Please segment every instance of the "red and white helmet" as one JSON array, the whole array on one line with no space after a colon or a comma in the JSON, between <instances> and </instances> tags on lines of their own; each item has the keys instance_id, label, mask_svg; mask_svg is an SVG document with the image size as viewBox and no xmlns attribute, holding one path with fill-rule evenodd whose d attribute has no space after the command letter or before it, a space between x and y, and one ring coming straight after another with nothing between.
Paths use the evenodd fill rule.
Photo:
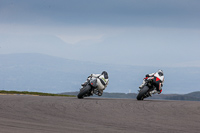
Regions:
<instances>
[{"instance_id":1,"label":"red and white helmet","mask_svg":"<svg viewBox=\"0 0 200 133\"><path fill-rule=\"evenodd\" d=\"M164 74L162 70L160 68L160 71L159 69L157 73L159 74L159 76L163 76Z\"/></svg>"}]
</instances>

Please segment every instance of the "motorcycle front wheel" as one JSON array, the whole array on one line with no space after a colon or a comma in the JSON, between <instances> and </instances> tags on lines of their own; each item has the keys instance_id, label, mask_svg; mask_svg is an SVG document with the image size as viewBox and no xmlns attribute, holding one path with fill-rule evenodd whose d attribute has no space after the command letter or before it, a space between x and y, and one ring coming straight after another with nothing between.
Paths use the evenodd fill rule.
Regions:
<instances>
[{"instance_id":1,"label":"motorcycle front wheel","mask_svg":"<svg viewBox=\"0 0 200 133\"><path fill-rule=\"evenodd\" d=\"M144 86L144 88L142 88L137 96L137 100L142 100L147 97L145 95L149 89L149 87L148 86Z\"/></svg>"},{"instance_id":2,"label":"motorcycle front wheel","mask_svg":"<svg viewBox=\"0 0 200 133\"><path fill-rule=\"evenodd\" d=\"M83 97L88 95L91 88L91 86L90 85L86 85L82 90L80 90L79 94L76 96L80 99L85 98Z\"/></svg>"}]
</instances>

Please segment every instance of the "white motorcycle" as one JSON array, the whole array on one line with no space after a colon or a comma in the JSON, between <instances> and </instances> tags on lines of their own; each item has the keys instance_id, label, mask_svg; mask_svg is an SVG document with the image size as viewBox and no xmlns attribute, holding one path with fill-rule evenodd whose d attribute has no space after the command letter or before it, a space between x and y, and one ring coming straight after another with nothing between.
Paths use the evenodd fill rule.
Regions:
<instances>
[{"instance_id":1,"label":"white motorcycle","mask_svg":"<svg viewBox=\"0 0 200 133\"><path fill-rule=\"evenodd\" d=\"M97 87L98 87L97 82L97 78L91 78L91 80L90 78L84 86L83 84L83 86L80 90L79 94L76 96L80 99L81 99L85 97L88 97L94 94L99 95L97 96L101 96L102 95L100 91L99 91Z\"/></svg>"}]
</instances>

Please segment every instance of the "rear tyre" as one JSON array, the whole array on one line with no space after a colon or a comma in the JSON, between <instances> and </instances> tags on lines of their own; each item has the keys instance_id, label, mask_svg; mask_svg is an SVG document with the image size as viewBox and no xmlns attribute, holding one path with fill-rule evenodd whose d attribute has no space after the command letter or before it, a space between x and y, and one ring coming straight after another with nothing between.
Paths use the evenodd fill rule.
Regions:
<instances>
[{"instance_id":1,"label":"rear tyre","mask_svg":"<svg viewBox=\"0 0 200 133\"><path fill-rule=\"evenodd\" d=\"M139 94L137 96L137 100L143 100L145 97L146 99L145 95L149 89L149 87L148 86L144 86L144 88L140 90Z\"/></svg>"},{"instance_id":2,"label":"rear tyre","mask_svg":"<svg viewBox=\"0 0 200 133\"><path fill-rule=\"evenodd\" d=\"M77 96L79 99L85 98L83 97L88 95L91 88L91 87L92 86L88 85L86 86L81 90Z\"/></svg>"}]
</instances>

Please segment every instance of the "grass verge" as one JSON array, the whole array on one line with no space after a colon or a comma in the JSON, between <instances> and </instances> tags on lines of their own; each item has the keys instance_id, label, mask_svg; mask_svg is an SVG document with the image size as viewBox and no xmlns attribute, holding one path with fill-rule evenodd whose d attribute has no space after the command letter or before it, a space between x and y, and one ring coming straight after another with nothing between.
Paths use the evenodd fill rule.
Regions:
<instances>
[{"instance_id":1,"label":"grass verge","mask_svg":"<svg viewBox=\"0 0 200 133\"><path fill-rule=\"evenodd\" d=\"M31 95L46 96L57 96L72 97L76 97L73 95L69 95L55 94L49 93L35 92L21 91L10 91L0 90L0 94L16 94L27 95Z\"/></svg>"}]
</instances>

